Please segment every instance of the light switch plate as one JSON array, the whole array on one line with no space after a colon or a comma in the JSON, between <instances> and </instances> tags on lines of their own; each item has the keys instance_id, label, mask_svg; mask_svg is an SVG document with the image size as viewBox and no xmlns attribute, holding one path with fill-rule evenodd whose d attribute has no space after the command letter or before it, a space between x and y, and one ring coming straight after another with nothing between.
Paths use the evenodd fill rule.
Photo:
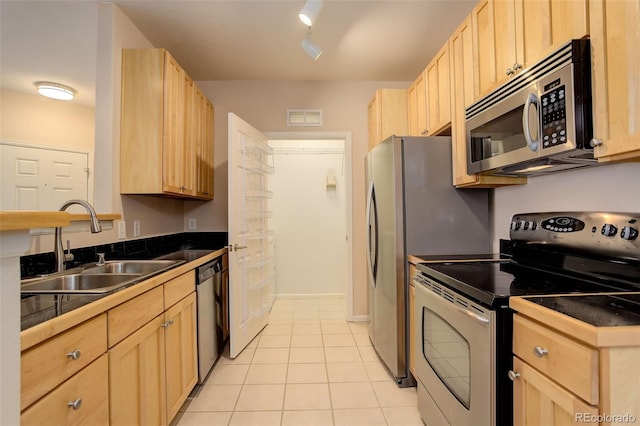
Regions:
<instances>
[{"instance_id":1,"label":"light switch plate","mask_svg":"<svg viewBox=\"0 0 640 426\"><path fill-rule=\"evenodd\" d=\"M122 220L120 221L118 221L118 237L119 239L123 239L126 238L126 222Z\"/></svg>"},{"instance_id":2,"label":"light switch plate","mask_svg":"<svg viewBox=\"0 0 640 426\"><path fill-rule=\"evenodd\" d=\"M197 228L197 222L196 218L189 218L188 221L188 230L196 230Z\"/></svg>"},{"instance_id":3,"label":"light switch plate","mask_svg":"<svg viewBox=\"0 0 640 426\"><path fill-rule=\"evenodd\" d=\"M140 220L134 220L133 223L133 231L134 237L140 236Z\"/></svg>"}]
</instances>

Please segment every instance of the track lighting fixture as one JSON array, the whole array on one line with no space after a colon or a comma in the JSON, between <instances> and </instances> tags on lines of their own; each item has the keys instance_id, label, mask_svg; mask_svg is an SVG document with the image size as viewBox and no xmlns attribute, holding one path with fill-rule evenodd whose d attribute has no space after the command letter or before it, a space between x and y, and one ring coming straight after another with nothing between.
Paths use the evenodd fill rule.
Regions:
<instances>
[{"instance_id":1,"label":"track lighting fixture","mask_svg":"<svg viewBox=\"0 0 640 426\"><path fill-rule=\"evenodd\" d=\"M310 26L307 35L307 37L303 40L301 44L302 48L305 52L307 54L315 61L318 59L323 52L323 50L312 41L310 37L311 35L311 28Z\"/></svg>"},{"instance_id":2,"label":"track lighting fixture","mask_svg":"<svg viewBox=\"0 0 640 426\"><path fill-rule=\"evenodd\" d=\"M307 26L312 26L315 20L323 7L323 0L307 0L305 4L298 14L299 19Z\"/></svg>"}]
</instances>

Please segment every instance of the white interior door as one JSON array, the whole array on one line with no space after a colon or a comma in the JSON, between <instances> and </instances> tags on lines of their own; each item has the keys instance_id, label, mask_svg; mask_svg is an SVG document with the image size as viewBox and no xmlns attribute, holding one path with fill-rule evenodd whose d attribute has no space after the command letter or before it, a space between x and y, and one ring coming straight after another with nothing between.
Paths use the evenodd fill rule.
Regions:
<instances>
[{"instance_id":1,"label":"white interior door","mask_svg":"<svg viewBox=\"0 0 640 426\"><path fill-rule=\"evenodd\" d=\"M7 143L2 142L0 146L0 166L2 186L0 193L0 210L58 210L65 201L71 199L79 199L88 200L88 154L61 150L49 147L30 146Z\"/></svg>"},{"instance_id":2,"label":"white interior door","mask_svg":"<svg viewBox=\"0 0 640 426\"><path fill-rule=\"evenodd\" d=\"M268 184L268 177L273 171L273 153L267 142L266 136L234 114L229 112L228 125L228 230L230 248L229 257L229 308L230 356L234 359L268 323L269 312L273 299L271 291L274 278L274 237L271 225L272 212L268 209L271 196Z\"/></svg>"}]
</instances>

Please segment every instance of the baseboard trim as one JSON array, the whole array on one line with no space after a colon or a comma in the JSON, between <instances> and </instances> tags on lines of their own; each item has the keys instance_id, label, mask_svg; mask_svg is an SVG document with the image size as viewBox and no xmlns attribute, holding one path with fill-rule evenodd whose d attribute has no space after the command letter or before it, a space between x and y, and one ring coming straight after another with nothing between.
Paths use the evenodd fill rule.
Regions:
<instances>
[{"instance_id":1,"label":"baseboard trim","mask_svg":"<svg viewBox=\"0 0 640 426\"><path fill-rule=\"evenodd\" d=\"M294 298L305 299L317 299L328 298L345 297L345 293L334 293L312 294L294 294L290 293L288 294L275 294L275 299L290 299Z\"/></svg>"}]
</instances>

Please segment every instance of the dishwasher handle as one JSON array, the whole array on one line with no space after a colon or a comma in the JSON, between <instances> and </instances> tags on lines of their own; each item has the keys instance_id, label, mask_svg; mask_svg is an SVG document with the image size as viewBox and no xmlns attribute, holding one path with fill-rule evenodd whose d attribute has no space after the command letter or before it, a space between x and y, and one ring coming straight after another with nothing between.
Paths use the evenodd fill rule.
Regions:
<instances>
[{"instance_id":1,"label":"dishwasher handle","mask_svg":"<svg viewBox=\"0 0 640 426\"><path fill-rule=\"evenodd\" d=\"M212 277L217 273L221 273L222 269L221 259L219 258L213 261L198 268L198 285L203 282Z\"/></svg>"}]
</instances>

